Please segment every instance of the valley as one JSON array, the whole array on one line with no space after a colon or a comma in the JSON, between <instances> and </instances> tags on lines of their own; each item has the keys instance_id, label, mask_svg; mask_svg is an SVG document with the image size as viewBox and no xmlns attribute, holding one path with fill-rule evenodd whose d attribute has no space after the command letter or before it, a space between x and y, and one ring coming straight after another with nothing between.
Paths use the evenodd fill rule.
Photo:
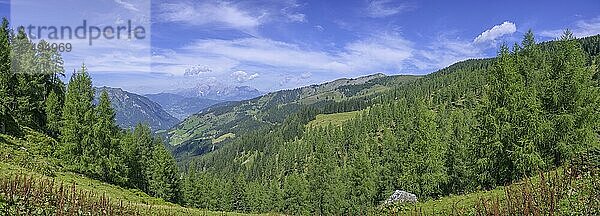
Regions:
<instances>
[{"instance_id":1,"label":"valley","mask_svg":"<svg viewBox=\"0 0 600 216\"><path fill-rule=\"evenodd\" d=\"M589 1L549 4L522 2L483 3L413 2L386 0L336 2L332 1L136 1L42 2L0 1L3 19L0 28L0 215L496 215L600 215L600 28L596 2ZM23 23L57 29L46 22L64 25L82 18L90 34L58 41L33 34ZM136 38L111 38L111 26L122 26L126 19ZM56 9L57 5L73 9L71 14ZM69 52L60 48L69 43Z\"/></svg>"}]
</instances>

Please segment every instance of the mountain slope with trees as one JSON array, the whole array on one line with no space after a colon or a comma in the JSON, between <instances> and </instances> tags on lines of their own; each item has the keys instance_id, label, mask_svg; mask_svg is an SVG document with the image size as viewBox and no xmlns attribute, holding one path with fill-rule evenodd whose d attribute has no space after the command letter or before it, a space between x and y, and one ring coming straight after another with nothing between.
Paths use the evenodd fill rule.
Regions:
<instances>
[{"instance_id":1,"label":"mountain slope with trees","mask_svg":"<svg viewBox=\"0 0 600 216\"><path fill-rule=\"evenodd\" d=\"M296 89L274 92L254 99L237 102L227 102L214 105L197 114L191 116L172 128L165 134L177 158L185 158L206 153L217 149L220 145L211 141L215 139L229 133L236 134L245 133L261 127L279 125L291 114L307 107L315 109L321 109L327 113L350 111L363 109L377 101L382 92L392 89L394 85L412 82L420 77L416 76L397 76L389 77L382 74L370 75L353 79L341 79L318 85L313 85Z\"/></svg>"},{"instance_id":2,"label":"mountain slope with trees","mask_svg":"<svg viewBox=\"0 0 600 216\"><path fill-rule=\"evenodd\" d=\"M217 150L191 159L182 163L188 174L184 182L184 196L188 205L202 208L251 212L275 211L290 214L356 214L375 211L394 190L404 190L417 194L420 200L434 199L452 194L460 194L507 185L542 171L558 169L576 155L597 153L600 146L600 98L598 74L600 35L576 40L568 30L560 40L537 44L531 32L525 34L522 44L501 47L497 58L464 61L409 83L398 85L378 97L377 101L351 119L340 125L333 124L307 128L307 123L326 111L309 106L300 107L281 123L237 135L235 139L227 141ZM571 202L561 201L563 211L574 210Z\"/></svg>"},{"instance_id":3,"label":"mountain slope with trees","mask_svg":"<svg viewBox=\"0 0 600 216\"><path fill-rule=\"evenodd\" d=\"M416 194L425 207L434 199L485 190L500 191L504 185L524 185L517 183L540 173L536 188L518 189L525 198L516 198L524 206L533 206L523 211L546 212L546 206L556 206L556 214L593 214L598 202L592 199L600 193L596 183L600 143L600 35L575 40L569 30L557 41L536 43L532 32L526 33L521 44L502 46L496 58L463 61L426 76L372 76L354 79L342 79L328 83L272 93L251 100L218 104L180 124L167 134L171 145L164 144L162 137L154 136L149 126L140 124L133 129L119 129L108 92L102 91L96 104L91 78L85 65L72 75L67 86L58 78L64 75L63 63L59 54L50 50L35 50L22 28L14 34L5 18L0 29L0 170L11 177L0 183L0 213L26 214L34 210L54 212L66 210L94 214L94 200L83 204L86 187L77 194L74 185L67 206L52 200L65 194L56 189L39 189L31 178L20 177L11 170L23 170L64 179L74 175L84 175L78 181L95 190L102 182L110 184L108 191L118 191L126 187L128 199L137 191L164 200L156 202L169 206L165 201L191 207L211 210L260 213L269 212L308 215L324 215L397 213L393 209L388 213L382 203L394 191L400 189ZM551 198L551 202L532 202L537 193ZM564 179L569 182L562 191L554 192L558 185L556 179ZM469 201L464 208L481 209L480 204ZM187 214L175 206L165 214ZM556 173L552 181L545 181L544 172ZM220 148L196 151L217 142ZM30 191L36 191L36 199L27 200ZM586 155L589 160L578 161L576 156ZM101 197L102 205L114 206ZM179 164L169 151L173 147ZM142 194L135 199L151 200ZM481 200L482 207L488 209L487 201ZM496 200L495 208L505 205Z\"/></svg>"},{"instance_id":4,"label":"mountain slope with trees","mask_svg":"<svg viewBox=\"0 0 600 216\"><path fill-rule=\"evenodd\" d=\"M0 118L0 144L2 148L2 162L38 173L51 176L57 173L72 172L121 187L140 190L145 193L172 203L182 203L180 173L175 161L159 137L155 137L147 125L139 124L132 130L119 128L115 120L116 113L112 105L107 91L101 91L98 102L94 103L95 90L85 64L71 76L69 83L65 86L59 77L64 76L63 62L59 53L54 50L36 50L22 27L14 34L5 18L0 31ZM19 202L18 196L5 197L7 193L1 193L0 198L0 212L8 214L17 214L13 208L28 208L27 203ZM16 180L10 184L19 185L20 181ZM32 180L23 180L25 185Z\"/></svg>"}]
</instances>

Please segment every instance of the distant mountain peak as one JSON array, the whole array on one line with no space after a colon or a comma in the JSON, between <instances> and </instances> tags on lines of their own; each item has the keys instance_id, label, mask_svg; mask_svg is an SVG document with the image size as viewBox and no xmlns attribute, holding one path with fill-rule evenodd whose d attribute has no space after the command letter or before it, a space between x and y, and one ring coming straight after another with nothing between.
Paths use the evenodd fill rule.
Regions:
<instances>
[{"instance_id":1,"label":"distant mountain peak","mask_svg":"<svg viewBox=\"0 0 600 216\"><path fill-rule=\"evenodd\" d=\"M260 96L261 92L258 90L249 86L233 86L216 82L210 83L197 83L194 87L185 89L179 89L168 93L172 93L186 97L194 98L194 97L214 100L227 101L238 101L250 99Z\"/></svg>"}]
</instances>

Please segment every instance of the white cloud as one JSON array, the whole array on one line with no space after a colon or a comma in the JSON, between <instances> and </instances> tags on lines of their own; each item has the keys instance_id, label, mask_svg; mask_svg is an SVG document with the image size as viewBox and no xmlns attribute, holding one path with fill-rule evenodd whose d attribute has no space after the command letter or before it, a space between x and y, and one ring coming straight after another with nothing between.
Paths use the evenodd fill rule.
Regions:
<instances>
[{"instance_id":1,"label":"white cloud","mask_svg":"<svg viewBox=\"0 0 600 216\"><path fill-rule=\"evenodd\" d=\"M350 43L345 46L345 52L341 53L342 58L338 62L342 62L348 66L349 71L365 71L373 72L377 70L390 70L394 72L401 70L403 67L403 62L413 56L413 50L411 42L397 35L391 34L379 34L366 39L361 40Z\"/></svg>"},{"instance_id":2,"label":"white cloud","mask_svg":"<svg viewBox=\"0 0 600 216\"><path fill-rule=\"evenodd\" d=\"M422 70L427 70L431 71L446 67L458 61L474 58L480 58L485 57L483 51L484 47L475 46L475 44L459 39L449 39L442 35L425 48L417 52L417 57L411 60L414 66Z\"/></svg>"},{"instance_id":3,"label":"white cloud","mask_svg":"<svg viewBox=\"0 0 600 216\"><path fill-rule=\"evenodd\" d=\"M306 22L306 15L302 13L296 12L296 9L300 8L302 6L294 1L287 3L290 5L281 9L281 12L285 18L286 17L289 21L296 22Z\"/></svg>"},{"instance_id":4,"label":"white cloud","mask_svg":"<svg viewBox=\"0 0 600 216\"><path fill-rule=\"evenodd\" d=\"M321 69L325 69L324 65L330 64L333 59L325 53L316 51L304 50L297 45L268 39L252 38L245 38L241 39L229 40L212 39L198 40L192 44L182 49L199 56L212 57L221 56L241 63L243 62L257 64L255 63L279 67L305 67Z\"/></svg>"},{"instance_id":5,"label":"white cloud","mask_svg":"<svg viewBox=\"0 0 600 216\"><path fill-rule=\"evenodd\" d=\"M212 72L212 68L211 70L210 67L207 66L195 65L185 69L184 77L185 76L199 76L204 74L208 74Z\"/></svg>"},{"instance_id":6,"label":"white cloud","mask_svg":"<svg viewBox=\"0 0 600 216\"><path fill-rule=\"evenodd\" d=\"M384 17L395 15L408 10L410 9L409 5L405 4L399 4L393 5L394 2L390 0L370 0L366 8L366 12L367 16L375 18L379 18Z\"/></svg>"},{"instance_id":7,"label":"white cloud","mask_svg":"<svg viewBox=\"0 0 600 216\"><path fill-rule=\"evenodd\" d=\"M234 77L237 81L238 82L242 83L247 81L252 80L258 77L259 77L259 75L258 73L250 74L244 71L240 70L239 70L232 73L232 77Z\"/></svg>"},{"instance_id":8,"label":"white cloud","mask_svg":"<svg viewBox=\"0 0 600 216\"><path fill-rule=\"evenodd\" d=\"M178 22L190 25L203 26L203 25L214 24L224 25L230 28L244 30L248 30L260 26L262 15L251 14L232 3L212 1L206 1L202 3L196 4L189 2L164 3L159 6L158 19L167 22Z\"/></svg>"},{"instance_id":9,"label":"white cloud","mask_svg":"<svg viewBox=\"0 0 600 216\"><path fill-rule=\"evenodd\" d=\"M248 64L288 70L298 70L325 71L342 73L355 72L371 72L377 70L392 70L396 71L402 68L403 61L412 56L412 44L398 35L390 34L378 34L346 44L341 51L332 53L307 49L295 44L261 38L247 38L231 40L210 39L198 40L188 46L181 49L182 53L200 58L212 58L221 57L237 63L233 67Z\"/></svg>"},{"instance_id":10,"label":"white cloud","mask_svg":"<svg viewBox=\"0 0 600 216\"><path fill-rule=\"evenodd\" d=\"M436 70L465 59L485 57L483 50L488 48L469 41L442 35L422 49L416 49L413 43L397 33L382 32L365 36L361 39L349 42L335 49L325 50L314 50L295 43L285 42L262 38L243 38L230 40L214 39L207 39L197 40L183 47L173 50L161 50L153 59L153 71L182 75L189 65L205 65L212 70L202 77L213 77L230 78L229 82L238 83L254 80L260 80L263 88L295 87L299 85L305 85L311 82L342 76L357 76L379 72L391 74L400 73L420 74ZM247 71L260 71L260 76L256 73L251 73ZM272 80L280 80L279 84Z\"/></svg>"},{"instance_id":11,"label":"white cloud","mask_svg":"<svg viewBox=\"0 0 600 216\"><path fill-rule=\"evenodd\" d=\"M292 14L287 14L288 19L294 22L306 22L305 14L299 13L290 13Z\"/></svg>"},{"instance_id":12,"label":"white cloud","mask_svg":"<svg viewBox=\"0 0 600 216\"><path fill-rule=\"evenodd\" d=\"M185 75L185 71L190 68L191 64L204 66L210 68L210 72L197 74L198 77L217 76L228 76L225 74L240 64L239 62L222 56L216 56L204 55L198 51L192 50L191 51L185 50L179 50L177 51L169 49L154 49L155 52L152 57L152 71L172 74L177 76L181 76Z\"/></svg>"},{"instance_id":13,"label":"white cloud","mask_svg":"<svg viewBox=\"0 0 600 216\"><path fill-rule=\"evenodd\" d=\"M498 38L504 35L511 34L515 32L516 32L516 26L513 22L506 21L501 24L493 27L492 28L485 31L475 38L473 42L476 43L482 43L487 42L494 41Z\"/></svg>"},{"instance_id":14,"label":"white cloud","mask_svg":"<svg viewBox=\"0 0 600 216\"><path fill-rule=\"evenodd\" d=\"M124 1L125 0L114 0L115 2L116 3L120 5L126 9L137 12L139 11L139 9L135 7L132 3Z\"/></svg>"},{"instance_id":15,"label":"white cloud","mask_svg":"<svg viewBox=\"0 0 600 216\"><path fill-rule=\"evenodd\" d=\"M312 77L312 73L308 72L305 72L301 74L300 77L302 79L308 79Z\"/></svg>"},{"instance_id":16,"label":"white cloud","mask_svg":"<svg viewBox=\"0 0 600 216\"><path fill-rule=\"evenodd\" d=\"M576 28L574 33L576 37L583 37L595 35L600 34L600 17L590 20L582 20L577 22L577 28Z\"/></svg>"},{"instance_id":17,"label":"white cloud","mask_svg":"<svg viewBox=\"0 0 600 216\"><path fill-rule=\"evenodd\" d=\"M573 33L575 37L585 37L600 34L600 17L595 17L597 18L586 20L581 20L577 21L573 27L570 27L570 29ZM540 34L543 37L558 38L563 34L564 30L560 29L555 29L557 30L549 30L541 31Z\"/></svg>"},{"instance_id":18,"label":"white cloud","mask_svg":"<svg viewBox=\"0 0 600 216\"><path fill-rule=\"evenodd\" d=\"M197 40L183 47L174 50L166 49L156 49L152 59L152 71L162 73L174 74L177 79L185 79L190 77L182 76L191 65L201 65L210 68L210 72L198 74L193 80L201 80L213 77L219 77L222 82L237 83L247 82L251 80L260 84L259 88L270 89L291 88L341 76L358 76L377 72L400 73L407 68L406 64L413 55L414 51L410 42L397 34L380 33L371 35L359 40L345 44L336 51L313 50L297 44L262 38L246 38L230 40L210 39ZM260 77L257 73L253 71L260 71Z\"/></svg>"}]
</instances>

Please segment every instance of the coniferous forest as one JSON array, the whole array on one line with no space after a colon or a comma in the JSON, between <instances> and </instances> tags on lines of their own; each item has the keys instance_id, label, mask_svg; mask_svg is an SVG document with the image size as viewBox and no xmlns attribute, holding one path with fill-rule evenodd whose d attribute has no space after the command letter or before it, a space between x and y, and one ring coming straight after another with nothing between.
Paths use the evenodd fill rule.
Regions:
<instances>
[{"instance_id":1,"label":"coniferous forest","mask_svg":"<svg viewBox=\"0 0 600 216\"><path fill-rule=\"evenodd\" d=\"M558 41L538 44L530 30L523 37L522 44L503 45L494 59L471 60L459 63L383 94L361 113L341 126L331 125L308 128L303 126L323 110L308 108L295 113L279 126L269 127L248 133L216 151L193 159L186 168L187 172L183 185L186 204L200 208L249 212L282 212L287 214L350 215L367 213L387 199L394 190L401 189L413 192L421 199L434 199L453 194L461 194L508 185L524 178L561 167L576 156L599 150L600 97L598 78L598 36L576 40L568 30Z\"/></svg>"},{"instance_id":2,"label":"coniferous forest","mask_svg":"<svg viewBox=\"0 0 600 216\"><path fill-rule=\"evenodd\" d=\"M63 81L68 72L59 53L46 50L36 50L23 30L13 31L5 18L0 31L0 142L3 146L2 163L14 165L50 177L70 173L151 196L184 207L213 211L251 213L275 213L295 215L371 215L419 212L410 204L401 204L391 207L384 203L396 189L414 193L421 203L509 186L523 181L544 182L538 178L552 173L581 171L573 180L581 184L589 179L591 183L578 194L564 195L552 211L561 214L597 214L599 189L597 170L600 144L600 35L577 39L567 29L558 40L538 43L532 30L525 33L520 44L503 44L495 58L462 61L433 73L400 83L388 82L390 89L356 101L338 102L329 100L277 110L271 117L284 119L279 123L238 128L235 136L224 141L214 150L176 160L173 154L174 149L163 134L152 132L148 125L140 124L132 129L120 128L115 121L115 113L107 92L101 92L97 104L91 76L85 65L72 72L66 85ZM0 215L39 214L10 206L27 206L6 195L6 186L0 194ZM352 112L351 117L342 122L310 123L320 116L332 116ZM51 207L39 207L49 211L41 214L57 214ZM542 190L543 186L533 186L530 191ZM586 164L585 169L573 164ZM354 88L347 92L360 92Z\"/></svg>"}]
</instances>

